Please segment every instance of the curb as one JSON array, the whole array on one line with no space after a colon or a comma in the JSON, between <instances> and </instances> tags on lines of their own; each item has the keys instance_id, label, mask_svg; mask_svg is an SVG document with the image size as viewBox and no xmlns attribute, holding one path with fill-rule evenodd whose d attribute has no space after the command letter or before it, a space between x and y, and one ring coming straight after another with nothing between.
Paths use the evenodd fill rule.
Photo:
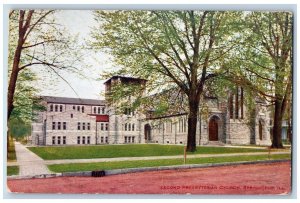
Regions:
<instances>
[{"instance_id":1,"label":"curb","mask_svg":"<svg viewBox=\"0 0 300 203\"><path fill-rule=\"evenodd\" d=\"M273 160L253 161L231 162L218 163L198 164L176 165L167 166L151 167L133 168L119 169L105 170L105 176L131 173L144 172L151 171L172 170L184 169L201 168L217 167L224 166L249 165L247 164L257 164L266 163L264 164L274 163L289 162L292 160L281 159L279 160ZM64 172L62 173L44 174L32 176L20 176L16 175L7 177L7 180L29 179L51 178L56 177L91 177L92 175L92 171L84 171L80 172Z\"/></svg>"}]
</instances>

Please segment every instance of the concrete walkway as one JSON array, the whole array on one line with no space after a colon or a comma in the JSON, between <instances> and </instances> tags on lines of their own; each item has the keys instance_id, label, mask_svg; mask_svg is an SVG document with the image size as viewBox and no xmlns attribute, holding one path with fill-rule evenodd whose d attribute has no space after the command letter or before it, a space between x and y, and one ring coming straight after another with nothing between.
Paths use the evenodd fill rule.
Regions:
<instances>
[{"instance_id":1,"label":"concrete walkway","mask_svg":"<svg viewBox=\"0 0 300 203\"><path fill-rule=\"evenodd\" d=\"M127 161L149 160L166 159L171 159L184 158L183 155L177 155L173 156L159 156L139 157L126 157L110 158L106 158L86 159L76 159L56 160L46 160L44 161L46 165L54 164L58 164L79 163L85 163L106 162ZM240 153L220 154L203 154L187 155L187 158L198 158L217 157L222 157L237 156L258 155L266 155L269 153L267 152L257 152L253 153ZM289 154L289 152L272 152L271 155L278 154Z\"/></svg>"},{"instance_id":2,"label":"concrete walkway","mask_svg":"<svg viewBox=\"0 0 300 203\"><path fill-rule=\"evenodd\" d=\"M50 172L45 164L44 160L39 157L35 154L26 148L25 146L18 142L15 142L15 148L17 160L17 162L7 164L9 167L11 164L18 165L19 167L19 174L20 176L37 175L42 174L46 174L50 173Z\"/></svg>"}]
</instances>

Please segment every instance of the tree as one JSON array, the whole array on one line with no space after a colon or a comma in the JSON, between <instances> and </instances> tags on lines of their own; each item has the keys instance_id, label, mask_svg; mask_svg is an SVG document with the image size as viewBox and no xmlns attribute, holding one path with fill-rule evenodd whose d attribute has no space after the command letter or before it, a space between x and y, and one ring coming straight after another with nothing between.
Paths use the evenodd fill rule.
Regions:
<instances>
[{"instance_id":1,"label":"tree","mask_svg":"<svg viewBox=\"0 0 300 203\"><path fill-rule=\"evenodd\" d=\"M36 79L33 72L29 69L34 66L41 68L43 72L53 73L69 84L60 74L61 71L69 71L76 72L80 63L82 55L77 46L76 37L70 36L64 27L56 23L55 18L55 11L51 10L12 10L9 14L9 54L8 65L9 75L7 106L7 119L8 123L7 140L7 146L8 152L10 147L9 142L9 138L14 129L16 121L28 126L34 115L32 111L43 108L39 104L39 100L35 97L36 90L30 82Z\"/></svg>"},{"instance_id":2,"label":"tree","mask_svg":"<svg viewBox=\"0 0 300 203\"><path fill-rule=\"evenodd\" d=\"M125 74L136 77L144 78L148 80L147 84L150 89L157 92L163 88L168 89L176 87L186 95L188 102L188 128L187 151L196 151L196 132L200 98L203 93L206 82L223 73L222 66L228 53L235 45L232 41L230 36L233 31L234 25L233 20L239 18L240 12L187 11L95 11L94 13L98 26L93 29L92 36L94 40L90 43L96 50L100 49L105 51L114 57L114 61L122 68L112 74Z\"/></svg>"},{"instance_id":3,"label":"tree","mask_svg":"<svg viewBox=\"0 0 300 203\"><path fill-rule=\"evenodd\" d=\"M60 25L55 22L54 10L12 10L9 14L9 60L9 73L8 96L7 102L8 108L7 117L8 121L14 109L15 99L15 93L20 73L28 69L33 66L46 67L45 71L51 71L63 79L60 74L60 70L66 70L77 71L76 67L80 59L80 53L76 46L76 39L68 34L66 30Z\"/></svg>"},{"instance_id":4,"label":"tree","mask_svg":"<svg viewBox=\"0 0 300 203\"><path fill-rule=\"evenodd\" d=\"M272 148L283 148L281 137L282 123L283 116L287 108L288 103L291 98L292 86L292 40L293 28L292 14L288 12L250 12L245 19L245 27L243 36L244 40L239 49L240 57L237 57L239 70L235 73L237 82L243 85L250 87L253 91L257 92L259 96L264 98L272 105L274 105L273 131Z\"/></svg>"}]
</instances>

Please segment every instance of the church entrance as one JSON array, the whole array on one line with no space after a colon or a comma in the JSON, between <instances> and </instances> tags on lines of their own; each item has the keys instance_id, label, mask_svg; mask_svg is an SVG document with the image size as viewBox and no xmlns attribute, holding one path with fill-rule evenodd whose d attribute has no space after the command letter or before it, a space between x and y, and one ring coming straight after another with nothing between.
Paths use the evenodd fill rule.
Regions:
<instances>
[{"instance_id":1,"label":"church entrance","mask_svg":"<svg viewBox=\"0 0 300 203\"><path fill-rule=\"evenodd\" d=\"M218 141L219 125L218 123L219 119L217 116L214 116L210 119L209 124L209 141Z\"/></svg>"}]
</instances>

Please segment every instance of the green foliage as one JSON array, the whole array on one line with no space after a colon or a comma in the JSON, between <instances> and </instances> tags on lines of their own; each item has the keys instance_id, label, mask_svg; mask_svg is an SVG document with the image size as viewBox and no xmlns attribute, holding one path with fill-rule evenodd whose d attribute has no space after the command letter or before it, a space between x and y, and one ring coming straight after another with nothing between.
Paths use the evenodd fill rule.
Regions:
<instances>
[{"instance_id":1,"label":"green foliage","mask_svg":"<svg viewBox=\"0 0 300 203\"><path fill-rule=\"evenodd\" d=\"M152 156L183 155L184 146L174 145L166 145L148 144L136 145L117 145L95 146L77 146L55 147L28 147L28 149L35 153L42 158L46 160L67 159L82 159L103 158L126 157L135 157ZM224 147L197 147L195 154L215 154L230 153L253 152L265 152L266 149L237 148Z\"/></svg>"},{"instance_id":2,"label":"green foliage","mask_svg":"<svg viewBox=\"0 0 300 203\"><path fill-rule=\"evenodd\" d=\"M19 166L7 166L7 176L18 175L19 173Z\"/></svg>"},{"instance_id":3,"label":"green foliage","mask_svg":"<svg viewBox=\"0 0 300 203\"><path fill-rule=\"evenodd\" d=\"M62 164L48 165L48 168L52 171L57 173L66 172L86 171L97 170L106 170L117 169L132 168L151 167L164 166L179 165L183 165L183 159L158 159L156 160L130 161L105 162L93 163L82 163ZM268 155L254 155L248 156L243 155L243 156L218 157L202 158L188 158L186 164L197 164L218 163L231 162L252 161L256 161L269 160ZM290 160L291 156L288 154L283 154L279 155L271 155L269 159L274 160L281 159Z\"/></svg>"},{"instance_id":4,"label":"green foliage","mask_svg":"<svg viewBox=\"0 0 300 203\"><path fill-rule=\"evenodd\" d=\"M145 89L145 95L151 95L161 93L174 88L179 90L188 98L192 95L198 94L201 95L203 90L201 86L202 81L205 85L208 80L204 79L209 75L221 75L227 71L225 67L229 67L227 57L230 52L236 45L237 36L232 34L239 29L240 23L237 19L241 17L241 12L188 11L95 11L94 13L97 24L91 33L93 40L89 42L92 48L96 50L101 50L113 56L114 62L119 69L112 72L106 72L103 76L108 77L115 75L120 75L129 76L147 79L147 85ZM153 106L153 99L149 99L140 104ZM160 114L162 109L169 110L163 103L164 107L157 110ZM172 105L173 110L178 106ZM113 99L119 96L112 95ZM185 106L182 103L179 107Z\"/></svg>"},{"instance_id":5,"label":"green foliage","mask_svg":"<svg viewBox=\"0 0 300 203\"><path fill-rule=\"evenodd\" d=\"M14 138L18 138L30 135L31 131L31 123L26 123L22 120L19 118L14 118L9 120L9 125L10 133Z\"/></svg>"},{"instance_id":6,"label":"green foliage","mask_svg":"<svg viewBox=\"0 0 300 203\"><path fill-rule=\"evenodd\" d=\"M36 113L40 111L45 110L45 107L41 104L41 100L35 95L40 91L34 86L33 85L33 81L36 81L36 76L30 69L26 69L19 73L18 81L17 81L15 94L14 97L14 107L13 111L11 115L11 119L15 120L19 120L19 121L24 123L24 122L28 123L35 119L36 115Z\"/></svg>"},{"instance_id":7,"label":"green foliage","mask_svg":"<svg viewBox=\"0 0 300 203\"><path fill-rule=\"evenodd\" d=\"M236 80L243 85L248 87L265 99L272 102L276 99L282 99L290 87L291 80L292 60L292 19L292 14L288 12L250 12L245 17L245 23L240 43L236 50L237 56L233 61L236 68L232 70L232 75L236 75ZM275 97L275 92L277 96Z\"/></svg>"}]
</instances>

